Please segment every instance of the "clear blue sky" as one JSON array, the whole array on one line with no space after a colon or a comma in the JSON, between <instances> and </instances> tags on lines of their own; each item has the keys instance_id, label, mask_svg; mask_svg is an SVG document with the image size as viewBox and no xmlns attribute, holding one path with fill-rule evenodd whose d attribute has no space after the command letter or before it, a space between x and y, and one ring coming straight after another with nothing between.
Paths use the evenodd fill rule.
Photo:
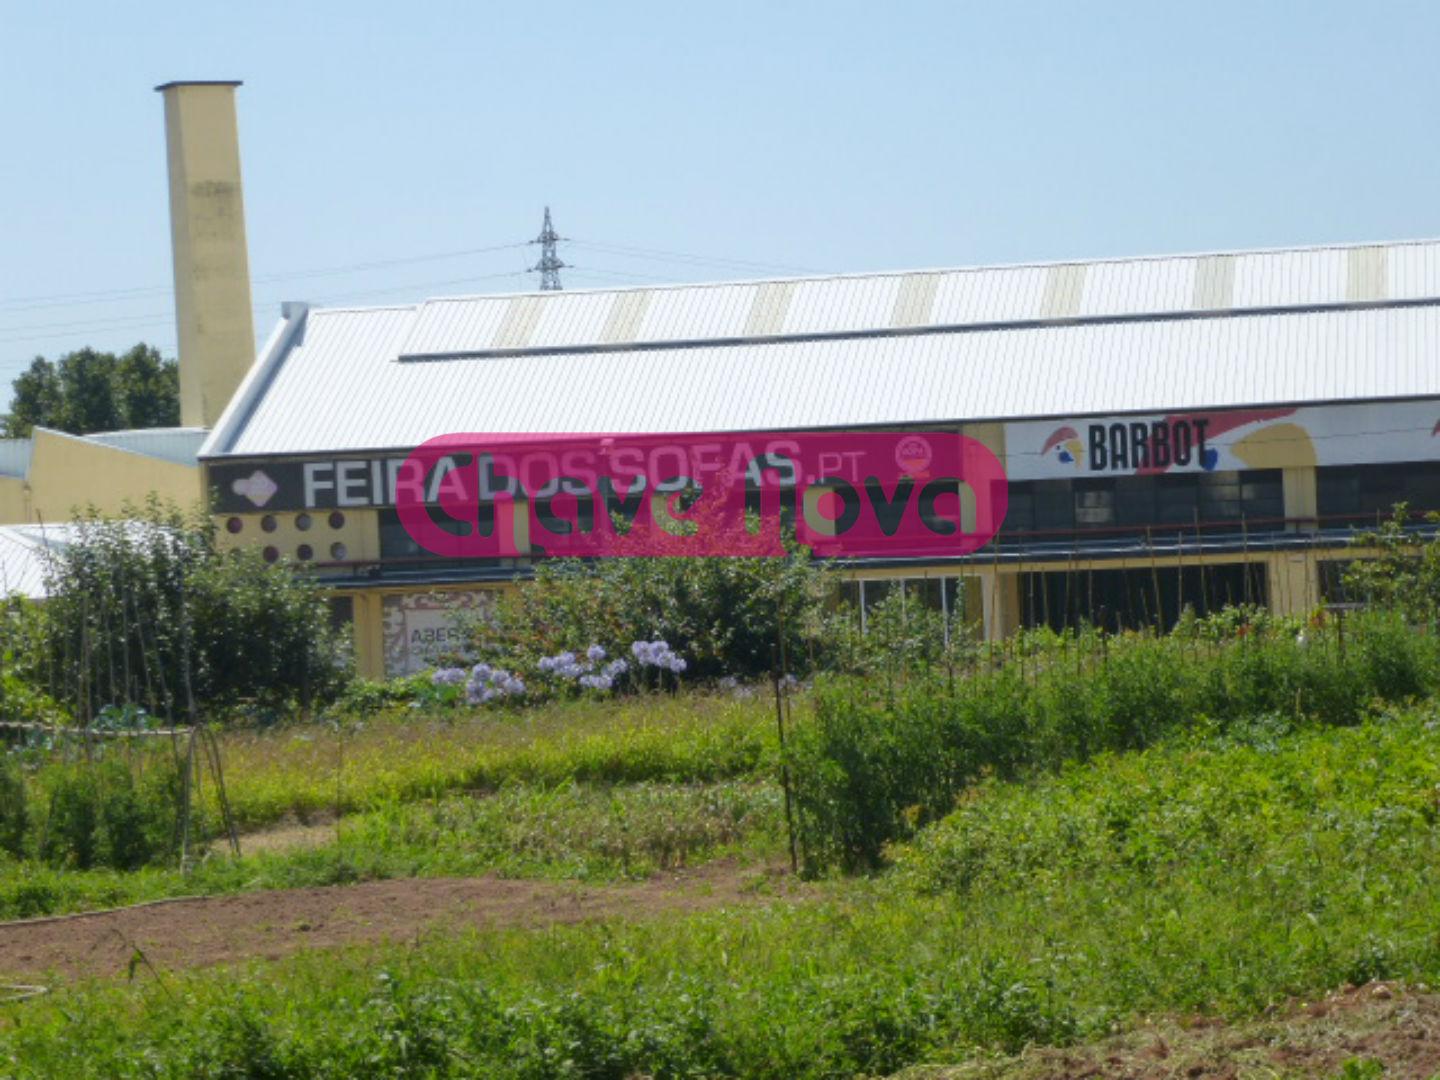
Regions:
<instances>
[{"instance_id":1,"label":"clear blue sky","mask_svg":"<svg viewBox=\"0 0 1440 1080\"><path fill-rule=\"evenodd\" d=\"M547 201L566 236L567 287L765 276L793 269L856 271L1440 235L1439 5L1431 3L1267 3L779 2L376 3L371 1L178 4L0 1L0 405L13 375L36 354L149 341L174 354L162 103L151 87L169 79L238 78L242 155L259 334L263 338L283 299L370 302L534 287L521 275L534 249L517 249L302 277L299 273L505 244L534 236ZM711 261L667 261L581 245L578 241L682 253ZM137 289L118 300L74 296Z\"/></svg>"}]
</instances>

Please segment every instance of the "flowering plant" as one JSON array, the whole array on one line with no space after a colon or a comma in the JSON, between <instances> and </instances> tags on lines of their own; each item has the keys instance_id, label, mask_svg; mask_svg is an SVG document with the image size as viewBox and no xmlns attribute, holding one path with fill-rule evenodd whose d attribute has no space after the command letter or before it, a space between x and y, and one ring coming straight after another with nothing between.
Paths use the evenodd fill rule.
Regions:
<instances>
[{"instance_id":1,"label":"flowering plant","mask_svg":"<svg viewBox=\"0 0 1440 1080\"><path fill-rule=\"evenodd\" d=\"M642 667L648 666L670 671L678 675L687 669L687 662L676 654L664 640L636 641L631 645L631 652Z\"/></svg>"},{"instance_id":2,"label":"flowering plant","mask_svg":"<svg viewBox=\"0 0 1440 1080\"><path fill-rule=\"evenodd\" d=\"M471 670L469 679L466 685L466 699L471 704L486 704L498 699L523 696L526 692L525 683L520 677L506 670L483 663L478 663Z\"/></svg>"},{"instance_id":3,"label":"flowering plant","mask_svg":"<svg viewBox=\"0 0 1440 1080\"><path fill-rule=\"evenodd\" d=\"M629 670L629 662L618 658L605 663L608 653L600 644L591 644L582 657L570 651L542 658L536 666L541 673L572 682L583 688L603 692L613 689L620 677Z\"/></svg>"}]
</instances>

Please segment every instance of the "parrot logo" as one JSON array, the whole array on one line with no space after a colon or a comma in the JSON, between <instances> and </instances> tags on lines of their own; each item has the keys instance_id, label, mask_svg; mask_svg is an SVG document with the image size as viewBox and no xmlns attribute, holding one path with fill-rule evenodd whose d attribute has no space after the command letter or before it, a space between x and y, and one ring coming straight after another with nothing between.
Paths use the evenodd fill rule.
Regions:
<instances>
[{"instance_id":1,"label":"parrot logo","mask_svg":"<svg viewBox=\"0 0 1440 1080\"><path fill-rule=\"evenodd\" d=\"M1041 451L1042 455L1048 455L1053 451L1060 463L1081 467L1084 453L1084 444L1075 428L1068 426L1064 426L1055 430L1046 440Z\"/></svg>"}]
</instances>

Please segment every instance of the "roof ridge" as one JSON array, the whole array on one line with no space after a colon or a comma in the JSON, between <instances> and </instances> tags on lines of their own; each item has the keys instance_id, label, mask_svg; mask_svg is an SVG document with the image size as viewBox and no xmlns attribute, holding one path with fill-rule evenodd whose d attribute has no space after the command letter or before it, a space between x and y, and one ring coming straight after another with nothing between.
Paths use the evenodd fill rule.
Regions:
<instances>
[{"instance_id":1,"label":"roof ridge","mask_svg":"<svg viewBox=\"0 0 1440 1080\"><path fill-rule=\"evenodd\" d=\"M1407 239L1329 243L1272 247L1209 250L1117 256L925 267L900 269L724 279L708 281L637 284L564 290L560 293L543 293L536 290L430 296L407 304L355 305L310 308L312 314L340 312L416 311L428 305L485 301L503 302L520 297L570 296L759 286L770 283L795 283L850 280L1046 269L1070 266L1105 266L1144 263L1176 262L1211 258L1316 253L1374 248L1398 248L1440 244L1440 236Z\"/></svg>"}]
</instances>

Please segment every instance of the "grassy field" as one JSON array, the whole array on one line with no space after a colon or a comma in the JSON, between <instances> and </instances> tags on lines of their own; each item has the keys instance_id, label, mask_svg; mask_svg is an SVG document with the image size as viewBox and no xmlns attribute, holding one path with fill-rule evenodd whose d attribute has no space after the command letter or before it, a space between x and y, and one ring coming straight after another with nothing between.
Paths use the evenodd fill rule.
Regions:
<instances>
[{"instance_id":1,"label":"grassy field","mask_svg":"<svg viewBox=\"0 0 1440 1080\"><path fill-rule=\"evenodd\" d=\"M345 724L319 724L226 734L221 739L229 796L240 826L249 831L283 822L328 823L332 830L294 850L262 850L233 860L218 841L190 873L158 865L131 871L60 869L38 859L0 861L0 918L24 918L176 896L346 883L384 878L482 874L592 881L632 879L722 856L762 859L783 851L783 821L775 776L777 746L773 712L756 702L704 694L601 702L567 702L525 712L470 715L394 713ZM218 826L213 787L200 793L212 835Z\"/></svg>"},{"instance_id":2,"label":"grassy field","mask_svg":"<svg viewBox=\"0 0 1440 1080\"><path fill-rule=\"evenodd\" d=\"M455 791L493 791L510 782L549 788L566 782L620 784L647 782L701 783L772 774L776 748L773 703L691 693L680 697L658 695L607 701L563 701L539 709L419 715L402 710L365 719L226 735L221 741L232 808L243 829L255 829L288 817L308 818L436 797Z\"/></svg>"},{"instance_id":3,"label":"grassy field","mask_svg":"<svg viewBox=\"0 0 1440 1080\"><path fill-rule=\"evenodd\" d=\"M1033 1044L1065 1045L1173 1014L1249 1017L1285 1000L1371 979L1440 980L1440 832L1440 711L1430 705L1376 714L1356 727L1328 728L1271 718L1170 737L1148 750L1103 755L1080 767L972 787L957 810L893 851L894 869L871 877L836 880L813 896L747 904L743 909L531 930L498 931L258 963L227 972L138 972L131 983L82 985L0 1011L0 1063L14 1076L335 1077L350 1076L599 1077L660 1076L835 1077L891 1074L919 1063L956 1063ZM505 746L469 744L470 761L431 760L447 791L476 786L501 790L488 809L444 799L391 808L406 780L377 785L351 836L424 865L470 852L464 839L447 855L444 835L489 836L525 873L639 873L607 845L624 830L571 826L582 821L651 822L637 831L656 838L668 822L702 819L706 826L637 855L658 865L673 854L775 842L775 792L756 777L769 749L762 710L715 703L754 743L731 772L714 771L735 749L696 730L670 739L637 721L621 740L634 755L607 755L599 721L588 732L521 735ZM236 766L237 789L267 790ZM551 827L537 802L549 790Z\"/></svg>"},{"instance_id":4,"label":"grassy field","mask_svg":"<svg viewBox=\"0 0 1440 1080\"><path fill-rule=\"evenodd\" d=\"M585 882L634 880L723 857L753 862L778 858L785 848L779 786L755 781L725 781L708 784L644 783L612 787L565 782L549 789L511 783L486 798L459 796L386 806L344 818L338 825L316 826L302 843L261 850L232 859L219 844L187 874L175 868L62 870L33 861L0 865L0 918L10 919L98 909L160 898L342 884L381 879L494 874L502 876Z\"/></svg>"}]
</instances>

